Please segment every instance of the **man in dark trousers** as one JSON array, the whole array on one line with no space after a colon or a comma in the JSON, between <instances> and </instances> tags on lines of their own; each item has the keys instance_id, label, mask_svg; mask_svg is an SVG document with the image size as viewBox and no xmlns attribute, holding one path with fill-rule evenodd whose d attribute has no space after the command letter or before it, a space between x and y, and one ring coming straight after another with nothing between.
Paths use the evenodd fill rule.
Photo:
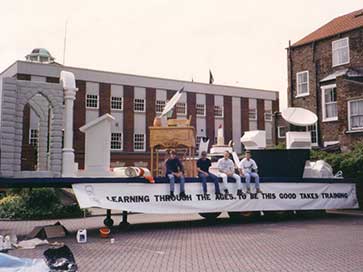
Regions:
<instances>
[{"instance_id":1,"label":"man in dark trousers","mask_svg":"<svg viewBox=\"0 0 363 272\"><path fill-rule=\"evenodd\" d=\"M183 176L184 168L182 162L176 157L176 153L174 150L170 150L172 151L169 151L169 157L166 162L166 175L169 179L170 183L170 194L171 196L175 196L174 192L175 190L175 179L179 178L180 182L180 196L182 197L186 197L184 185L185 183L184 174Z\"/></svg>"},{"instance_id":2,"label":"man in dark trousers","mask_svg":"<svg viewBox=\"0 0 363 272\"><path fill-rule=\"evenodd\" d=\"M197 169L199 178L201 178L202 184L203 193L207 195L207 181L208 179L212 181L214 183L215 187L215 194L218 195L220 194L220 190L217 176L216 176L208 171L211 165L211 161L207 158L207 154L204 150L201 154L201 158L197 161Z\"/></svg>"}]
</instances>

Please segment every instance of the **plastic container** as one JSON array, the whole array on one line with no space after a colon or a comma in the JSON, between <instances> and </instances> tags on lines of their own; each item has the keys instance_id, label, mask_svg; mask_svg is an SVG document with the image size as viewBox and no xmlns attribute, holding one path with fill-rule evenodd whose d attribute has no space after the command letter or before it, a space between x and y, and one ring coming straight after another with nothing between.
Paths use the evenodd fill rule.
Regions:
<instances>
[{"instance_id":1,"label":"plastic container","mask_svg":"<svg viewBox=\"0 0 363 272\"><path fill-rule=\"evenodd\" d=\"M87 230L85 229L81 229L77 231L77 236L76 234L77 242L80 243L86 243L87 241Z\"/></svg>"}]
</instances>

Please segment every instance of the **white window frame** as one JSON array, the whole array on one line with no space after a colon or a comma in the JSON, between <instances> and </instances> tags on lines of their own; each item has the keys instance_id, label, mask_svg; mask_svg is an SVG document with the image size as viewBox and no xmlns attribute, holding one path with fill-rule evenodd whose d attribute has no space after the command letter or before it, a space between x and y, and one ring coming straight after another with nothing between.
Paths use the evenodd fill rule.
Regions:
<instances>
[{"instance_id":1,"label":"white window frame","mask_svg":"<svg viewBox=\"0 0 363 272\"><path fill-rule=\"evenodd\" d=\"M286 132L287 127L285 126L278 126L277 132L278 130L278 138L283 139L287 138L286 137L286 134L287 130ZM285 130L285 136L282 136L280 130L282 128L286 129Z\"/></svg>"},{"instance_id":2,"label":"white window frame","mask_svg":"<svg viewBox=\"0 0 363 272\"><path fill-rule=\"evenodd\" d=\"M214 117L217 118L224 118L224 107L219 105L214 105ZM216 115L216 110L219 111L220 109L221 115Z\"/></svg>"},{"instance_id":3,"label":"white window frame","mask_svg":"<svg viewBox=\"0 0 363 272\"><path fill-rule=\"evenodd\" d=\"M110 101L111 110L114 111L123 111L123 102L124 100L122 96L111 96ZM116 108L112 107L112 101L113 103L112 99L114 98L121 99L121 101L115 101L115 103L117 103L121 102L121 108Z\"/></svg>"},{"instance_id":4,"label":"white window frame","mask_svg":"<svg viewBox=\"0 0 363 272\"><path fill-rule=\"evenodd\" d=\"M314 147L318 146L319 136L317 127L317 123L314 124L310 126L315 126L316 139L316 143L313 143L312 141L312 146L316 146ZM309 126L306 126L306 131L311 133L312 130L309 130ZM313 139L313 137L310 138Z\"/></svg>"},{"instance_id":5,"label":"white window frame","mask_svg":"<svg viewBox=\"0 0 363 272\"><path fill-rule=\"evenodd\" d=\"M349 64L350 62L350 50L349 41L349 37L347 37L333 41L332 42L332 67L336 67L342 65ZM347 62L338 63L334 63L334 55L335 51L341 50L345 48L347 48L348 51L347 52L348 59ZM347 46L344 47L334 48L335 44L343 40L347 40Z\"/></svg>"},{"instance_id":6,"label":"white window frame","mask_svg":"<svg viewBox=\"0 0 363 272\"><path fill-rule=\"evenodd\" d=\"M251 108L253 109L249 109L248 114L248 119L251 121L256 121L257 119L257 109L255 108ZM249 115L254 114L254 116L252 119L251 116Z\"/></svg>"},{"instance_id":7,"label":"white window frame","mask_svg":"<svg viewBox=\"0 0 363 272\"><path fill-rule=\"evenodd\" d=\"M302 97L309 96L310 92L309 83L309 71L307 70L299 72L296 73L296 98ZM304 74L306 73L307 75L307 83L306 81L307 87L307 92L303 93L299 92L300 89L299 86L306 83L303 83L299 82L299 76L300 74Z\"/></svg>"},{"instance_id":8,"label":"white window frame","mask_svg":"<svg viewBox=\"0 0 363 272\"><path fill-rule=\"evenodd\" d=\"M141 98L134 98L134 102L133 109L134 107L134 112L141 112L141 113L145 112L145 99ZM136 105L143 105L143 110L137 109L136 110ZM142 100L142 104L141 102Z\"/></svg>"},{"instance_id":9,"label":"white window frame","mask_svg":"<svg viewBox=\"0 0 363 272\"><path fill-rule=\"evenodd\" d=\"M185 102L178 102L177 104L176 102L175 111L178 116L179 115L187 115L187 103ZM184 104L184 112L180 112L177 110L180 110L182 104L183 106Z\"/></svg>"},{"instance_id":10,"label":"white window frame","mask_svg":"<svg viewBox=\"0 0 363 272\"><path fill-rule=\"evenodd\" d=\"M335 117L326 117L326 111L325 104L326 106L325 99L325 91L328 90L335 88L336 92L337 92L336 88L336 84L329 84L331 85L326 85L321 87L322 93L321 91L322 111L323 122L328 122L337 121L338 119L338 108L337 111L337 116ZM335 103L338 107L338 104L336 100ZM331 102L329 103L333 103L335 102Z\"/></svg>"},{"instance_id":11,"label":"white window frame","mask_svg":"<svg viewBox=\"0 0 363 272\"><path fill-rule=\"evenodd\" d=\"M146 135L142 133L134 133L133 149L136 152L145 152L146 150ZM143 148L141 149L136 149L135 147L136 139L136 135L143 135Z\"/></svg>"},{"instance_id":12,"label":"white window frame","mask_svg":"<svg viewBox=\"0 0 363 272\"><path fill-rule=\"evenodd\" d=\"M29 144L35 147L37 147L39 143L39 129L30 128L29 131ZM32 131L36 131L36 137L32 137L33 133L32 135ZM32 144L32 140L36 140L36 144Z\"/></svg>"},{"instance_id":13,"label":"white window frame","mask_svg":"<svg viewBox=\"0 0 363 272\"><path fill-rule=\"evenodd\" d=\"M267 122L272 122L273 121L273 117L272 110L266 110L264 114L264 120ZM266 116L267 115L269 114L270 115L270 119L267 119Z\"/></svg>"},{"instance_id":14,"label":"white window frame","mask_svg":"<svg viewBox=\"0 0 363 272\"><path fill-rule=\"evenodd\" d=\"M166 101L164 100L156 100L155 103L155 112L158 113L162 113L165 107L166 103ZM163 103L162 109L160 110L158 109L161 105Z\"/></svg>"},{"instance_id":15,"label":"white window frame","mask_svg":"<svg viewBox=\"0 0 363 272\"><path fill-rule=\"evenodd\" d=\"M363 101L363 98L359 98L361 99L356 99L347 101L348 113L348 117L347 115L348 121L348 131L353 132L358 131L356 132L360 132L363 131L363 127L352 128L351 125L351 102Z\"/></svg>"},{"instance_id":16,"label":"white window frame","mask_svg":"<svg viewBox=\"0 0 363 272\"><path fill-rule=\"evenodd\" d=\"M207 116L206 115L206 105L204 104L197 103L196 106L196 116L203 117ZM198 105L199 106L203 106L203 114L198 113ZM199 108L200 111L202 109L200 108Z\"/></svg>"},{"instance_id":17,"label":"white window frame","mask_svg":"<svg viewBox=\"0 0 363 272\"><path fill-rule=\"evenodd\" d=\"M123 149L123 133L121 132L112 132L111 135L111 151L122 151ZM119 148L112 148L112 141L113 143L112 138L113 134L119 134L121 135L121 139L120 141L121 147Z\"/></svg>"},{"instance_id":18,"label":"white window frame","mask_svg":"<svg viewBox=\"0 0 363 272\"><path fill-rule=\"evenodd\" d=\"M99 109L99 95L95 94L94 94L88 93L90 94L86 94L86 99L85 104L86 102L86 109ZM87 102L89 98L89 96L93 96L97 98L97 105L96 107L92 107L87 105ZM92 99L94 99L93 97Z\"/></svg>"}]
</instances>

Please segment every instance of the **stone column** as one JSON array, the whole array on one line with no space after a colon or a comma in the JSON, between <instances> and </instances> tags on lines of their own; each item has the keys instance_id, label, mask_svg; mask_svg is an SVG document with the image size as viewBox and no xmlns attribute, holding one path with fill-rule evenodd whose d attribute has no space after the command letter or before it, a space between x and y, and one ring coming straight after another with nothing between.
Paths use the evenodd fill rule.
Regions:
<instances>
[{"instance_id":1,"label":"stone column","mask_svg":"<svg viewBox=\"0 0 363 272\"><path fill-rule=\"evenodd\" d=\"M73 145L73 109L76 93L78 89L76 88L69 88L64 90L65 112L65 117L64 140L64 144L62 160L62 177L72 177L76 175L75 170L75 159Z\"/></svg>"}]
</instances>

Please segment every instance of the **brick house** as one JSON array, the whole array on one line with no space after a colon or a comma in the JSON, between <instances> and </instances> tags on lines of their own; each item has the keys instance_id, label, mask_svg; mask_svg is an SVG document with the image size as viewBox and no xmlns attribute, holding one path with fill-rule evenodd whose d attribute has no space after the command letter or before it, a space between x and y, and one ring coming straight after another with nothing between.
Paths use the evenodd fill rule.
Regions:
<instances>
[{"instance_id":1,"label":"brick house","mask_svg":"<svg viewBox=\"0 0 363 272\"><path fill-rule=\"evenodd\" d=\"M320 147L325 147L338 144L342 150L348 149L354 143L363 139L363 10L358 10L334 19L287 48L288 69L288 107L303 107L316 113L319 119L317 124L306 129L312 131L312 137L313 145ZM280 139L284 137L286 125L280 123L277 129Z\"/></svg>"}]
</instances>

